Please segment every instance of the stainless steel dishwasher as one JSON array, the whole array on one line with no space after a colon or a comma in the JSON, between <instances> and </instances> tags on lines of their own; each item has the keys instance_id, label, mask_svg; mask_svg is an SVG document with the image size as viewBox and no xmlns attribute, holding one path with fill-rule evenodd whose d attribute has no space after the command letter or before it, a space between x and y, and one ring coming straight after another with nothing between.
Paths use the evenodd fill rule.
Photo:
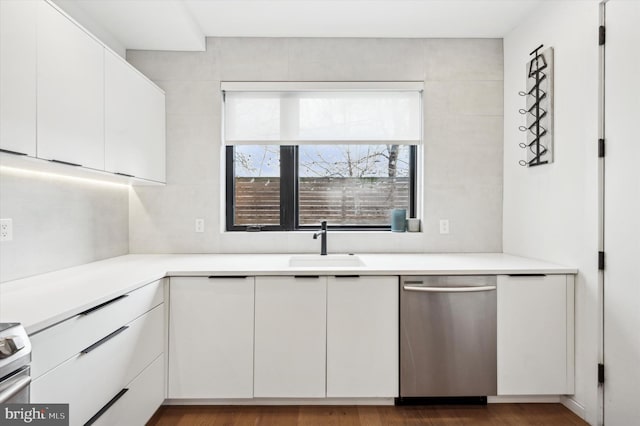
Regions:
<instances>
[{"instance_id":1,"label":"stainless steel dishwasher","mask_svg":"<svg viewBox=\"0 0 640 426\"><path fill-rule=\"evenodd\" d=\"M400 399L418 397L485 397L497 394L496 323L496 276L403 276L401 280L400 319Z\"/></svg>"}]
</instances>

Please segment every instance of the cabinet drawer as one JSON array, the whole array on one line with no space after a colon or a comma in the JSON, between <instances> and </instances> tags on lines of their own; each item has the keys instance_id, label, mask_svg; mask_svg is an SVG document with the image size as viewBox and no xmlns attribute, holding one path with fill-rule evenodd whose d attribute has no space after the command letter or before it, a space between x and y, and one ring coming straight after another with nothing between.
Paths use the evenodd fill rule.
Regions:
<instances>
[{"instance_id":1,"label":"cabinet drawer","mask_svg":"<svg viewBox=\"0 0 640 426\"><path fill-rule=\"evenodd\" d=\"M96 413L137 375L164 351L164 303L128 324L127 328L107 339L108 334L101 340L34 381L31 388L31 403L70 403L70 421L72 425L84 423Z\"/></svg>"},{"instance_id":2,"label":"cabinet drawer","mask_svg":"<svg viewBox=\"0 0 640 426\"><path fill-rule=\"evenodd\" d=\"M165 381L164 370L164 356L161 355L128 385L124 394L107 408L95 421L94 426L117 426L144 425L161 405L164 400L164 385Z\"/></svg>"},{"instance_id":3,"label":"cabinet drawer","mask_svg":"<svg viewBox=\"0 0 640 426\"><path fill-rule=\"evenodd\" d=\"M32 377L36 378L58 365L113 331L126 324L163 302L164 295L163 290L162 279L115 299L110 303L100 305L91 311L86 311L59 324L43 331L30 336L33 347L32 352Z\"/></svg>"}]
</instances>

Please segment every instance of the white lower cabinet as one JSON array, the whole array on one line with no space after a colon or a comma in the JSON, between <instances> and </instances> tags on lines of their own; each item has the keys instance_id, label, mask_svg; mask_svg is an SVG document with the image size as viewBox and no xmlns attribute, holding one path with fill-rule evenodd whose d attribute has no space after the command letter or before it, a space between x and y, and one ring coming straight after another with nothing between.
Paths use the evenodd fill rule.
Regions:
<instances>
[{"instance_id":1,"label":"white lower cabinet","mask_svg":"<svg viewBox=\"0 0 640 426\"><path fill-rule=\"evenodd\" d=\"M257 277L255 289L255 343L254 376L254 397L322 398L326 396L325 382L326 368L326 311L327 277L307 277L276 276L272 277Z\"/></svg>"},{"instance_id":2,"label":"white lower cabinet","mask_svg":"<svg viewBox=\"0 0 640 426\"><path fill-rule=\"evenodd\" d=\"M327 397L398 397L399 361L398 357L399 285L398 276L347 277L333 276L328 278L327 315Z\"/></svg>"},{"instance_id":3,"label":"white lower cabinet","mask_svg":"<svg viewBox=\"0 0 640 426\"><path fill-rule=\"evenodd\" d=\"M128 324L107 335L60 365L35 380L31 387L31 403L70 403L70 425L83 424L90 419L122 389L162 353L164 348L164 303Z\"/></svg>"},{"instance_id":4,"label":"white lower cabinet","mask_svg":"<svg viewBox=\"0 0 640 426\"><path fill-rule=\"evenodd\" d=\"M164 355L161 355L132 381L124 388L120 392L120 397L111 404L97 420L93 424L97 426L122 426L143 425L147 422L164 400L164 376L165 363L164 360Z\"/></svg>"},{"instance_id":5,"label":"white lower cabinet","mask_svg":"<svg viewBox=\"0 0 640 426\"><path fill-rule=\"evenodd\" d=\"M497 301L497 349L498 395L546 395L573 394L574 390L574 277L570 275L544 275L542 276L498 276Z\"/></svg>"},{"instance_id":6,"label":"white lower cabinet","mask_svg":"<svg viewBox=\"0 0 640 426\"><path fill-rule=\"evenodd\" d=\"M30 403L69 403L69 425L79 425L99 420L105 424L120 424L125 425L144 424L161 404L165 397L165 371L164 354L166 342L166 322L163 280L159 280L95 306L77 315L32 336L33 346L33 381L31 385ZM125 411L131 420L117 414L117 406L129 406ZM120 420L114 421L100 420L104 416Z\"/></svg>"},{"instance_id":7,"label":"white lower cabinet","mask_svg":"<svg viewBox=\"0 0 640 426\"><path fill-rule=\"evenodd\" d=\"M253 348L254 326L254 277L172 277L170 283L169 366L168 389L168 398L251 398L253 394Z\"/></svg>"},{"instance_id":8,"label":"white lower cabinet","mask_svg":"<svg viewBox=\"0 0 640 426\"><path fill-rule=\"evenodd\" d=\"M398 396L399 281L397 276L260 276L256 277L173 277L170 284L169 355L168 397L172 399L304 398L390 398ZM574 393L574 329L573 318L574 283L572 275L548 275L544 276L499 276L497 294L498 338L497 361L498 395L557 395Z\"/></svg>"},{"instance_id":9,"label":"white lower cabinet","mask_svg":"<svg viewBox=\"0 0 640 426\"><path fill-rule=\"evenodd\" d=\"M397 276L281 276L227 277L172 277L167 291L162 280L105 302L33 336L34 380L31 387L31 403L70 403L70 425L92 422L103 425L144 424L167 397L173 399L327 398L390 398L398 396L399 280ZM570 275L498 276L497 301L498 331L497 366L499 395L552 395L571 394L574 390L574 277ZM169 295L168 331L164 300ZM165 351L167 330L169 335L167 355Z\"/></svg>"},{"instance_id":10,"label":"white lower cabinet","mask_svg":"<svg viewBox=\"0 0 640 426\"><path fill-rule=\"evenodd\" d=\"M226 398L307 398L340 397L395 397L398 391L398 277L376 277L277 276L273 277L176 277L171 279L170 290L169 362L168 395L171 399Z\"/></svg>"}]
</instances>

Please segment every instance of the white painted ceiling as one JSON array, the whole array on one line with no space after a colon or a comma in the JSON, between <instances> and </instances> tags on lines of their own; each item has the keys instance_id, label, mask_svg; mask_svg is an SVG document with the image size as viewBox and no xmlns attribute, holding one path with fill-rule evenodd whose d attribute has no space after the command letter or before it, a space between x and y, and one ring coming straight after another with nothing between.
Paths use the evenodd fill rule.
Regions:
<instances>
[{"instance_id":1,"label":"white painted ceiling","mask_svg":"<svg viewBox=\"0 0 640 426\"><path fill-rule=\"evenodd\" d=\"M486 38L503 37L540 3L547 0L63 0L59 3L74 3L73 8L81 10L83 15L108 32L125 48L156 50L203 50L205 36L270 37L442 37L471 37Z\"/></svg>"}]
</instances>

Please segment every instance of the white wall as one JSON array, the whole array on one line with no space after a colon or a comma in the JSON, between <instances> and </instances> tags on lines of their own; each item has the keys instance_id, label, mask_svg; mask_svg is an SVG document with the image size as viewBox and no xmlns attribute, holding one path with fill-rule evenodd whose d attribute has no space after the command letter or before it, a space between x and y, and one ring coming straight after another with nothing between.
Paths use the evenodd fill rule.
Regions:
<instances>
[{"instance_id":1,"label":"white wall","mask_svg":"<svg viewBox=\"0 0 640 426\"><path fill-rule=\"evenodd\" d=\"M580 271L576 283L576 393L573 400L584 409L586 420L592 424L596 424L598 407L596 370L598 349L597 253L598 249L597 145L598 101L598 1L569 1L565 2L545 2L526 20L508 34L504 40L504 238L503 249L507 253L537 258L577 267ZM524 151L517 145L525 138L517 127L525 123L517 109L524 107L524 99L516 94L525 88L525 67L530 52L540 44L554 48L555 72L555 109L554 164L530 168L518 166L518 160L524 159Z\"/></svg>"},{"instance_id":2,"label":"white wall","mask_svg":"<svg viewBox=\"0 0 640 426\"><path fill-rule=\"evenodd\" d=\"M96 182L19 170L14 170L3 167L0 171L0 217L13 219L13 241L0 243L0 282L26 277L128 253L128 187L102 182Z\"/></svg>"},{"instance_id":3,"label":"white wall","mask_svg":"<svg viewBox=\"0 0 640 426\"><path fill-rule=\"evenodd\" d=\"M425 81L425 150L423 191L425 232L417 234L367 233L330 233L329 252L420 252L424 251L475 252L502 251L502 122L503 82L502 39L317 39L295 38L208 38L206 52L170 52L128 51L127 59L167 92L167 186L160 188L133 188L130 203L130 244L132 253L196 252L319 252L319 242L312 239L310 233L224 233L222 227L220 137L221 108L220 81ZM450 220L450 235L440 235L437 223L442 217ZM199 235L194 232L194 218L205 218L207 231Z\"/></svg>"}]
</instances>

